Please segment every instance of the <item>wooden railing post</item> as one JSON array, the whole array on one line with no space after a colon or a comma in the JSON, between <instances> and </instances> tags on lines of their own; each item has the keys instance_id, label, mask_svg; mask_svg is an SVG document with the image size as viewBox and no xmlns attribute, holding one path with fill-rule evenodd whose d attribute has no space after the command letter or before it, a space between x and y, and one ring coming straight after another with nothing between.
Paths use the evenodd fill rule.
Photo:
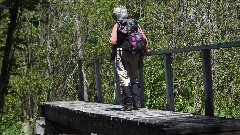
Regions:
<instances>
[{"instance_id":1,"label":"wooden railing post","mask_svg":"<svg viewBox=\"0 0 240 135\"><path fill-rule=\"evenodd\" d=\"M79 92L79 97L80 99L78 100L82 101L86 101L89 99L85 99L88 97L84 95L88 94L87 93L87 91L85 91L84 86L84 80L83 71L82 64L82 60L78 60L78 64L79 78L79 90L78 94Z\"/></svg>"},{"instance_id":2,"label":"wooden railing post","mask_svg":"<svg viewBox=\"0 0 240 135\"><path fill-rule=\"evenodd\" d=\"M173 86L173 76L171 63L172 63L171 57L171 53L168 53L164 54L164 62L165 76L166 86L167 106L167 110L172 111L176 110L174 108L174 101Z\"/></svg>"},{"instance_id":3,"label":"wooden railing post","mask_svg":"<svg viewBox=\"0 0 240 135\"><path fill-rule=\"evenodd\" d=\"M103 101L102 95L101 80L101 76L99 63L99 59L95 59L97 60L94 60L95 69L96 77L96 81L97 95L97 101L98 103L102 103Z\"/></svg>"},{"instance_id":4,"label":"wooden railing post","mask_svg":"<svg viewBox=\"0 0 240 135\"><path fill-rule=\"evenodd\" d=\"M208 116L214 116L214 109L213 96L212 79L211 62L210 49L205 49L201 51L202 55L202 66L204 86L205 99L204 97L205 103L205 115Z\"/></svg>"},{"instance_id":5,"label":"wooden railing post","mask_svg":"<svg viewBox=\"0 0 240 135\"><path fill-rule=\"evenodd\" d=\"M114 94L114 98L115 104L120 105L121 105L121 95L120 86L120 82L117 72L116 68L116 64L113 60L114 77L114 88L115 86Z\"/></svg>"},{"instance_id":6,"label":"wooden railing post","mask_svg":"<svg viewBox=\"0 0 240 135\"><path fill-rule=\"evenodd\" d=\"M145 108L145 103L144 88L144 82L143 67L143 56L140 56L139 63L139 67L138 78L141 89L140 90L140 103L142 108Z\"/></svg>"}]
</instances>

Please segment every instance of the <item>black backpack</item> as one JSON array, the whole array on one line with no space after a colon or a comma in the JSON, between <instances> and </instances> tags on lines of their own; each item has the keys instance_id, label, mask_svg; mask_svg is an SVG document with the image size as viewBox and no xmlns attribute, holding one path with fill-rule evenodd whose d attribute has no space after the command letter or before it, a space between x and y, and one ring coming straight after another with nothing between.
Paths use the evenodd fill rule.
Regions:
<instances>
[{"instance_id":1,"label":"black backpack","mask_svg":"<svg viewBox=\"0 0 240 135\"><path fill-rule=\"evenodd\" d=\"M143 37L143 35L141 29L140 29L138 24L137 21L131 18L128 18L118 21L118 30L121 35L119 35L125 37L125 41L127 41L122 44L122 48L127 51L134 53L142 53L144 52L145 44L146 46L146 41Z\"/></svg>"}]
</instances>

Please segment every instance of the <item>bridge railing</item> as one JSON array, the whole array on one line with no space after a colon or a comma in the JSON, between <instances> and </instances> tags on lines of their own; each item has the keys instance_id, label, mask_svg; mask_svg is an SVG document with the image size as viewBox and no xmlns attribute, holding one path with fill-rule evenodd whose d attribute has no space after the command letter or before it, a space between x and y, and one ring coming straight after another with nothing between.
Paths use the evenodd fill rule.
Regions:
<instances>
[{"instance_id":1,"label":"bridge railing","mask_svg":"<svg viewBox=\"0 0 240 135\"><path fill-rule=\"evenodd\" d=\"M189 47L169 49L165 50L157 51L152 51L144 55L147 56L160 55L164 55L164 68L165 72L166 92L167 110L171 111L175 111L174 105L174 101L173 86L174 82L173 82L172 59L172 54L177 53L189 52L194 51L201 51L202 64L203 82L204 85L205 113L206 116L213 116L214 114L213 91L212 70L211 59L211 50L214 49L229 48L236 47L240 47L240 41L236 41L232 42L207 45ZM81 58L78 60L79 68L79 75L80 95L81 95L80 99L84 101L87 100L84 95L87 93L84 89L84 80L83 71L82 73L83 66L82 62L88 60L89 62L89 60L94 62L96 78L97 98L97 102L103 102L101 83L100 65L99 62L102 59L110 59L110 56L96 56L98 57L85 58ZM119 81L116 73L116 69L114 64L113 63L115 88L114 95L114 99L116 104L120 104L121 102L121 95ZM142 88L140 92L140 101L142 106L145 107L144 88L144 79L143 68L141 65L139 68L139 82ZM141 64L143 61L143 59L141 59Z\"/></svg>"}]
</instances>

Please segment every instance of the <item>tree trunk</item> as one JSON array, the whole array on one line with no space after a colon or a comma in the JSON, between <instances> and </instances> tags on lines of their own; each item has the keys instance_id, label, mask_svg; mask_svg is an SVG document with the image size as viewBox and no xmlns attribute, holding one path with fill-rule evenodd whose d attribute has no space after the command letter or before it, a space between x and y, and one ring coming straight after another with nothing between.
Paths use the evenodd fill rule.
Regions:
<instances>
[{"instance_id":1,"label":"tree trunk","mask_svg":"<svg viewBox=\"0 0 240 135\"><path fill-rule=\"evenodd\" d=\"M18 11L20 6L20 0L17 0L12 2L9 8L10 18L10 22L8 26L8 28L6 40L6 44L5 48L4 53L2 64L0 80L0 116L1 119L0 120L2 119L2 115L4 104L4 98L5 94L7 94L8 87L9 81L10 72L11 68L11 60L10 60L12 44L13 40L13 34L16 27L18 15Z\"/></svg>"},{"instance_id":2,"label":"tree trunk","mask_svg":"<svg viewBox=\"0 0 240 135\"><path fill-rule=\"evenodd\" d=\"M81 22L80 22L78 14L76 14L76 22L77 26L76 28L75 39L76 43L78 46L77 51L78 49L78 58L82 58L83 54L83 49L84 41L82 39L84 38L82 38L83 36L81 32L80 34L80 26ZM79 95L79 100L83 100L88 101L88 96L87 81L85 76L85 72L83 68L80 68L81 64L80 66L78 62L78 69L82 69L82 71L79 71L83 73L83 86L78 86L80 87L84 88L83 89L82 93L80 88L79 88L80 90L78 91ZM80 83L79 85L81 85Z\"/></svg>"}]
</instances>

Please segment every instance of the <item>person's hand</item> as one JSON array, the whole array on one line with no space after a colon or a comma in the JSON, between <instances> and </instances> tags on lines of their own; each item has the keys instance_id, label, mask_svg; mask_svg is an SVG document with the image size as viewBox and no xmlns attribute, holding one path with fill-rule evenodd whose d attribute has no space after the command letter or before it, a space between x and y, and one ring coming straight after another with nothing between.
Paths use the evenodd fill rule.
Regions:
<instances>
[{"instance_id":1,"label":"person's hand","mask_svg":"<svg viewBox=\"0 0 240 135\"><path fill-rule=\"evenodd\" d=\"M148 53L149 51L148 46L147 44L144 48L144 53Z\"/></svg>"}]
</instances>

